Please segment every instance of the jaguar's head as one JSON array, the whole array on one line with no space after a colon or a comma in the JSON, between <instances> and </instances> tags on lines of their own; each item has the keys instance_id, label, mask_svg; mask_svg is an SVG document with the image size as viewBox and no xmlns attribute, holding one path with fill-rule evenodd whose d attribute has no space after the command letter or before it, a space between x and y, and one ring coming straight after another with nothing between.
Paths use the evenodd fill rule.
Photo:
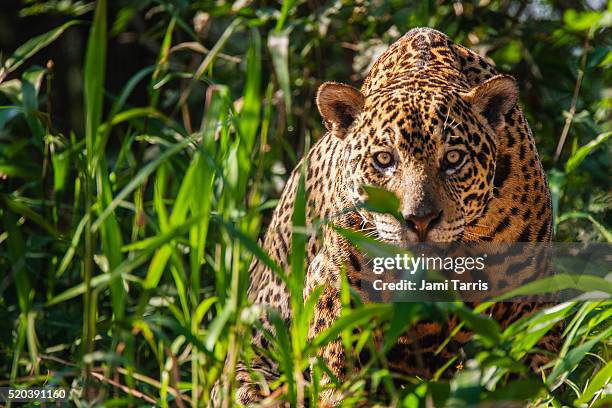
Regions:
<instances>
[{"instance_id":1,"label":"jaguar's head","mask_svg":"<svg viewBox=\"0 0 612 408\"><path fill-rule=\"evenodd\" d=\"M367 185L383 188L395 194L400 200L401 221L391 215L365 211L359 211L366 223L374 226L377 236L382 240L397 244L419 241L448 242L460 240L466 225L476 223L493 195L493 182L496 166L496 146L504 127L504 116L516 105L517 87L513 77L498 75L471 89L459 81L445 81L443 77L432 73L426 77L429 82L425 83L421 72L419 78L404 76L366 96L350 86L337 83L325 83L320 87L316 103L330 133L344 141L344 182L346 186L346 195L351 203L357 205L368 198L362 186Z\"/></svg>"}]
</instances>

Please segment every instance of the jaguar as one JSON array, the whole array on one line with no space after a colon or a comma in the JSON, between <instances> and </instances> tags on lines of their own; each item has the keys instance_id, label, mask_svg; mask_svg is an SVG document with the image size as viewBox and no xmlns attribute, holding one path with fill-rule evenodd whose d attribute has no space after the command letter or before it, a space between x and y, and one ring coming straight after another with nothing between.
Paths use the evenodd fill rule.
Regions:
<instances>
[{"instance_id":1,"label":"jaguar","mask_svg":"<svg viewBox=\"0 0 612 408\"><path fill-rule=\"evenodd\" d=\"M351 286L357 287L365 277L364 258L338 231L338 227L367 233L381 241L396 245L418 242L546 242L551 240L551 198L531 130L517 101L519 92L516 80L497 71L492 62L469 49L455 43L443 33L429 28L414 28L388 48L373 65L359 90L349 85L333 82L323 83L318 90L316 102L326 131L297 166L287 181L264 238L263 248L282 269L289 270L293 208L302 173L307 199L307 224L330 219L322 234L309 236L307 242L304 299L319 285L325 286L316 306L309 333L311 338L333 324L341 312L339 288L343 269ZM442 352L435 352L458 322L450 316L447 322L420 322L400 338L389 356L390 367L401 372L429 377L473 336L469 331L458 331ZM275 309L288 325L292 317L289 291L282 279L261 261L254 260L250 269L249 301L268 309ZM277 365L262 353L248 365L238 364L236 401L247 405L265 398L270 391L249 373L256 370L261 378L271 382L279 374ZM360 205L369 198L364 186L374 186L393 192L399 200L399 217L369 210ZM334 375L341 379L347 375L346 357L350 350L345 350L339 339L321 348L320 354ZM488 311L504 327L534 309L531 303L499 304ZM262 330L254 330L252 342L256 349L270 348ZM266 312L261 317L262 329L275 333ZM542 340L544 349L555 350L554 340ZM335 397L329 393L326 398L333 403Z\"/></svg>"}]
</instances>

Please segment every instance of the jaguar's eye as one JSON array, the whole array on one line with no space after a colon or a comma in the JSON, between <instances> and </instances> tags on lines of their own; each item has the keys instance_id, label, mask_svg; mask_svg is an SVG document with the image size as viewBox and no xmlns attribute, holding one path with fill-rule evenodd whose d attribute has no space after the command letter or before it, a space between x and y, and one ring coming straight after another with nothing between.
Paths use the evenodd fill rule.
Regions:
<instances>
[{"instance_id":1,"label":"jaguar's eye","mask_svg":"<svg viewBox=\"0 0 612 408\"><path fill-rule=\"evenodd\" d=\"M387 168L391 167L394 163L394 159L391 153L382 151L384 152L379 152L374 155L374 159L377 165L382 168Z\"/></svg>"},{"instance_id":2,"label":"jaguar's eye","mask_svg":"<svg viewBox=\"0 0 612 408\"><path fill-rule=\"evenodd\" d=\"M465 153L459 150L450 150L445 154L444 161L444 166L448 169L457 167L462 164L463 158L464 160Z\"/></svg>"}]
</instances>

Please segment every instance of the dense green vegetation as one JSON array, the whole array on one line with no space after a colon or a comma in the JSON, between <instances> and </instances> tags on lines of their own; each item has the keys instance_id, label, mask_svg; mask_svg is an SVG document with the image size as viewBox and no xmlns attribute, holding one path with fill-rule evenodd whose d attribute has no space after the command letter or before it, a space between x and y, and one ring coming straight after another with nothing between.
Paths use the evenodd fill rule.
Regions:
<instances>
[{"instance_id":1,"label":"dense green vegetation","mask_svg":"<svg viewBox=\"0 0 612 408\"><path fill-rule=\"evenodd\" d=\"M27 0L0 15L0 139L0 384L71 386L74 404L200 406L206 403L213 383L240 358L248 361L253 352L248 339L257 312L246 302L247 272L253 255L265 258L256 243L266 226L287 175L323 130L313 100L318 85L328 79L358 85L378 52L414 26L431 26L494 60L500 70L518 78L522 104L535 135L554 198L556 240L610 242L610 163L612 47L612 5L599 1L496 1L464 2L424 1L409 7L398 1L313 1L253 2L144 0L133 2ZM466 406L505 400L544 406L605 406L611 404L610 318L612 302L567 302L522 320L503 331L492 320L459 304L396 304L348 306L351 294L343 288L344 314L335 327L308 344L305 334L313 304L300 302L303 271L300 254L301 235L296 232L290 285L296 318L289 331L279 324L278 335L270 338L283 373L275 397L299 405L305 400L316 401L321 390L302 377L318 347L340 335L345 343L369 344L375 327L396 333L418 321L454 312L476 332L464 369L450 380L405 378L400 388L386 368L383 349L359 372L337 386L345 394L347 407L384 388L387 402L403 406ZM546 331L564 319L564 346L543 377L536 377L519 361ZM16 43L5 42L33 29L37 35ZM312 364L315 378L326 371L321 360ZM304 200L297 200L295 222L299 225ZM55 25L46 34L35 23Z\"/></svg>"}]
</instances>

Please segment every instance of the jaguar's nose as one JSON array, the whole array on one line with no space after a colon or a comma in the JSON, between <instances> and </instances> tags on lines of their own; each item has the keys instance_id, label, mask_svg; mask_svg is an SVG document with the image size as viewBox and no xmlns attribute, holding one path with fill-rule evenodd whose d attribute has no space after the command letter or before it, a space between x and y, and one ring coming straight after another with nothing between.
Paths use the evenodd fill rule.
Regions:
<instances>
[{"instance_id":1,"label":"jaguar's nose","mask_svg":"<svg viewBox=\"0 0 612 408\"><path fill-rule=\"evenodd\" d=\"M428 233L441 219L442 211L431 211L424 214L409 214L405 216L405 219L407 227L417 233L420 242L425 241Z\"/></svg>"}]
</instances>

